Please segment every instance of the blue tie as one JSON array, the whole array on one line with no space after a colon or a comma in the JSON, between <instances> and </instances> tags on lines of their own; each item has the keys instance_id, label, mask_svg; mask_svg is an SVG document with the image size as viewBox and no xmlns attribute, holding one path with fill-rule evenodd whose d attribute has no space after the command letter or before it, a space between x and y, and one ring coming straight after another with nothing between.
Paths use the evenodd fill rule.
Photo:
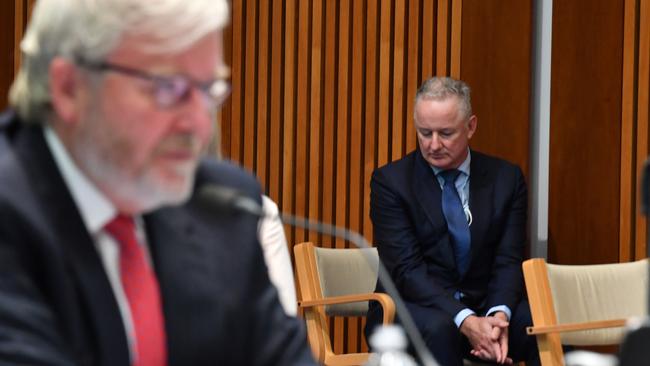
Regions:
<instances>
[{"instance_id":1,"label":"blue tie","mask_svg":"<svg viewBox=\"0 0 650 366\"><path fill-rule=\"evenodd\" d=\"M470 260L470 233L468 224L460 197L454 184L461 171L453 169L440 172L439 174L444 179L444 183L442 195L442 207L443 213L447 222L448 229L453 241L454 253L458 270L461 276L465 274L468 268Z\"/></svg>"}]
</instances>

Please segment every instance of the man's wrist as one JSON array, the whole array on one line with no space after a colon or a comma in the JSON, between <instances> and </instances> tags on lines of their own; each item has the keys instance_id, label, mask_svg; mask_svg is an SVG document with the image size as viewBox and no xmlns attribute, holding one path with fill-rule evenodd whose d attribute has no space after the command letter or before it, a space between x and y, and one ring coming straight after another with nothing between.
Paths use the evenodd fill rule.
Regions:
<instances>
[{"instance_id":1,"label":"man's wrist","mask_svg":"<svg viewBox=\"0 0 650 366\"><path fill-rule=\"evenodd\" d=\"M475 312L468 308L466 308L457 313L455 317L454 316L454 321L458 329L459 328L460 329L463 322L470 316L475 315Z\"/></svg>"},{"instance_id":2,"label":"man's wrist","mask_svg":"<svg viewBox=\"0 0 650 366\"><path fill-rule=\"evenodd\" d=\"M511 317L512 313L509 307L505 305L499 305L491 307L486 313L486 316L492 316L496 313L498 312L502 312L505 316L504 320L509 321Z\"/></svg>"}]
</instances>

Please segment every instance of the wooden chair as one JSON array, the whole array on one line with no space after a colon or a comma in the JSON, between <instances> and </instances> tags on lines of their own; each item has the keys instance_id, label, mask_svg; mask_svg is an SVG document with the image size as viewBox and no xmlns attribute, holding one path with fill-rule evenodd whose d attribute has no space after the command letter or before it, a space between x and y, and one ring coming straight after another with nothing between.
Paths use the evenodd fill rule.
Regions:
<instances>
[{"instance_id":1,"label":"wooden chair","mask_svg":"<svg viewBox=\"0 0 650 366\"><path fill-rule=\"evenodd\" d=\"M543 258L529 259L522 264L532 316L533 326L527 329L528 334L536 335L540 357L543 366L565 365L562 345L606 345L619 344L624 334L624 327L628 319L634 317L642 317L646 315L648 292L648 260L626 263L591 265L561 265L547 264Z\"/></svg>"},{"instance_id":2,"label":"wooden chair","mask_svg":"<svg viewBox=\"0 0 650 366\"><path fill-rule=\"evenodd\" d=\"M294 247L297 275L300 292L298 306L303 309L308 332L308 339L314 355L322 365L363 365L367 360L371 353L335 354L332 349L327 316L366 316L368 309L368 300L378 301L383 308L383 323L388 324L394 322L395 304L388 295L373 292L377 281L379 260L376 248L362 249L336 249L320 248L311 243L301 243Z\"/></svg>"}]
</instances>

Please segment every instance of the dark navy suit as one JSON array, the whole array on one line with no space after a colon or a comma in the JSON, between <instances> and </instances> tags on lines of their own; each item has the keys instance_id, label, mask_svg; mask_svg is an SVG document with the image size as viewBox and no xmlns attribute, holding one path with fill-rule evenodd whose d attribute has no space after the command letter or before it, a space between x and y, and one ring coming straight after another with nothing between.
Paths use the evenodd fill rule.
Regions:
<instances>
[{"instance_id":1,"label":"dark navy suit","mask_svg":"<svg viewBox=\"0 0 650 366\"><path fill-rule=\"evenodd\" d=\"M527 193L523 174L519 168L503 160L471 150L469 203L472 215L470 261L468 272L462 277L457 271L451 239L441 207L441 189L434 173L419 151L414 151L403 158L375 170L371 182L371 215L374 231L374 240L380 256L406 303L427 344L442 365L461 365L461 355L469 351L468 341L462 337L453 320L456 314L465 308L470 308L480 316L493 306L506 305L513 311L510 330L511 354L517 358L527 358L528 353L534 354L534 338L525 336L525 326L530 324L530 315L527 302L523 300L523 279L521 267L524 253L526 236ZM372 303L366 333L381 321L379 306ZM453 295L459 291L463 294L462 300L457 300ZM383 287L379 283L376 290L381 292Z\"/></svg>"},{"instance_id":2,"label":"dark navy suit","mask_svg":"<svg viewBox=\"0 0 650 366\"><path fill-rule=\"evenodd\" d=\"M7 365L89 365L117 366L130 364L126 335L119 310L99 255L65 184L45 143L41 126L24 126L9 113L0 118L0 339L0 364ZM314 365L303 327L297 319L287 317L279 304L276 291L269 281L257 237L257 219L244 214L225 214L217 218L203 212L194 198L185 205L160 209L144 216L148 242L161 291L170 365ZM233 165L208 161L201 163L197 177L197 186L207 182L234 187L259 200L261 190L256 180Z\"/></svg>"}]
</instances>

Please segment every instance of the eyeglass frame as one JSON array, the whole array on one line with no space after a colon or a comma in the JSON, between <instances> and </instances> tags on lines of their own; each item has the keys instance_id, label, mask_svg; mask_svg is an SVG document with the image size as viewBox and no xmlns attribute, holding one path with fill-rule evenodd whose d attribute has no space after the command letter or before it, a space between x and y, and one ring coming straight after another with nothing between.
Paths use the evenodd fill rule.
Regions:
<instances>
[{"instance_id":1,"label":"eyeglass frame","mask_svg":"<svg viewBox=\"0 0 650 366\"><path fill-rule=\"evenodd\" d=\"M231 91L231 87L227 77L217 75L213 80L206 82L202 82L181 74L161 75L148 72L143 70L106 61L95 62L77 58L75 64L90 71L101 72L113 72L138 79L150 82L153 86L152 95L157 106L163 109L167 109L175 107L186 101L190 94L192 88L196 88L205 96L211 110L215 110L226 101ZM175 89L180 81L184 85L185 91L178 93ZM229 74L227 67L220 68L214 74ZM167 102L162 100L161 93L167 93L173 100ZM214 89L218 87L224 88L217 95Z\"/></svg>"}]
</instances>

